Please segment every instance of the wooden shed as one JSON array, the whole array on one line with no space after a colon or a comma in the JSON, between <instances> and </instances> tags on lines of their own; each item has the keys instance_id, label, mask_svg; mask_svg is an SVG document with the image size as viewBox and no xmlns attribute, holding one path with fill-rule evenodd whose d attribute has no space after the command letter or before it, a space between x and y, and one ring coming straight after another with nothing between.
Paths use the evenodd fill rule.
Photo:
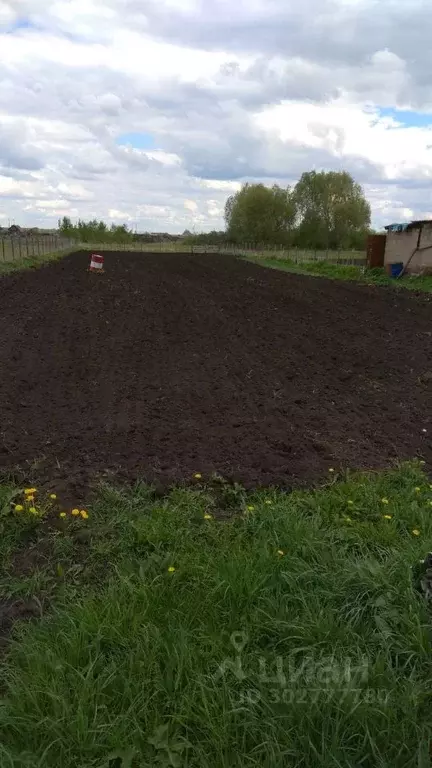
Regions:
<instances>
[{"instance_id":1,"label":"wooden shed","mask_svg":"<svg viewBox=\"0 0 432 768\"><path fill-rule=\"evenodd\" d=\"M420 220L401 224L392 224L385 227L387 232L384 257L384 265L402 263L406 272L416 274L432 274L432 220Z\"/></svg>"}]
</instances>

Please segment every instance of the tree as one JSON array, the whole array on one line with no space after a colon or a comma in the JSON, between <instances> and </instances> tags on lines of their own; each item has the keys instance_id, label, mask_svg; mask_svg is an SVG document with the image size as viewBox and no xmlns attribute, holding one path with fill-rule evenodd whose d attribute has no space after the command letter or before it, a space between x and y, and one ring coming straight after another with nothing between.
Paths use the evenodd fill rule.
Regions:
<instances>
[{"instance_id":1,"label":"tree","mask_svg":"<svg viewBox=\"0 0 432 768\"><path fill-rule=\"evenodd\" d=\"M58 222L58 226L60 233L66 237L73 237L74 232L74 228L70 218L65 216L60 220Z\"/></svg>"},{"instance_id":2,"label":"tree","mask_svg":"<svg viewBox=\"0 0 432 768\"><path fill-rule=\"evenodd\" d=\"M112 224L110 229L104 221L93 220L88 222L80 220L74 225L68 217L64 217L58 223L59 230L62 234L79 242L86 243L98 243L105 242L126 243L134 240L134 234L128 229L127 225L118 225Z\"/></svg>"},{"instance_id":3,"label":"tree","mask_svg":"<svg viewBox=\"0 0 432 768\"><path fill-rule=\"evenodd\" d=\"M298 246L310 248L336 249L358 247L365 239L370 223L370 206L365 197L362 189L347 172L323 172L310 171L302 175L294 190L294 195L299 217L299 224L296 238Z\"/></svg>"},{"instance_id":4,"label":"tree","mask_svg":"<svg viewBox=\"0 0 432 768\"><path fill-rule=\"evenodd\" d=\"M281 244L289 242L296 215L294 200L290 188L285 189L275 185L270 188L262 184L250 184L246 183L239 192L227 199L225 206L225 217L229 239L235 242L245 242Z\"/></svg>"}]
</instances>

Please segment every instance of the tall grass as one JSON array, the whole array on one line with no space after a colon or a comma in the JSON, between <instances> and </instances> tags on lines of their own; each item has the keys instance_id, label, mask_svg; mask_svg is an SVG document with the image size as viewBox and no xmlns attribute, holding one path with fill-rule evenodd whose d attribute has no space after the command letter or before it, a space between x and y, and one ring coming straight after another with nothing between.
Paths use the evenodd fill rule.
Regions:
<instances>
[{"instance_id":1,"label":"tall grass","mask_svg":"<svg viewBox=\"0 0 432 768\"><path fill-rule=\"evenodd\" d=\"M399 279L390 278L383 269L369 269L353 265L336 264L325 261L300 262L263 257L250 256L248 260L267 267L299 274L303 274L345 281L354 281L369 284L388 286L399 289L404 288L424 292L432 292L432 276L407 275Z\"/></svg>"},{"instance_id":2,"label":"tall grass","mask_svg":"<svg viewBox=\"0 0 432 768\"><path fill-rule=\"evenodd\" d=\"M331 478L325 488L289 494L272 490L246 495L239 489L214 490L198 481L194 487L174 490L163 500L141 485L128 492L104 488L91 508L86 534L71 516L47 528L35 522L32 535L17 516L3 518L1 586L4 594L38 595L50 607L43 619L18 627L1 669L4 701L0 711L0 764L6 768L103 768L154 766L189 766L193 768L232 768L236 766L302 767L383 766L414 768L429 766L430 712L432 683L431 612L413 585L411 568L432 546L432 491L418 463L379 475ZM30 537L47 556L38 567L38 575L13 573L16 553ZM227 519L227 506L235 517Z\"/></svg>"}]
</instances>

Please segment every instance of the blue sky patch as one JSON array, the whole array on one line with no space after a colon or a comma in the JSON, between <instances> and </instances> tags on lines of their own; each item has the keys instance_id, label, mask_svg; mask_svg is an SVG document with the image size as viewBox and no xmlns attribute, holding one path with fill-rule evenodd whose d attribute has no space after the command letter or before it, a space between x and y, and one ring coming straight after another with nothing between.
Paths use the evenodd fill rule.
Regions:
<instances>
[{"instance_id":1,"label":"blue sky patch","mask_svg":"<svg viewBox=\"0 0 432 768\"><path fill-rule=\"evenodd\" d=\"M24 17L18 18L18 20L11 24L7 26L7 33L13 33L20 30L25 29L31 29L35 27L29 20Z\"/></svg>"},{"instance_id":2,"label":"blue sky patch","mask_svg":"<svg viewBox=\"0 0 432 768\"><path fill-rule=\"evenodd\" d=\"M381 118L388 117L393 119L405 127L423 127L432 126L432 113L427 113L408 110L400 110L388 107L379 108L379 115Z\"/></svg>"},{"instance_id":3,"label":"blue sky patch","mask_svg":"<svg viewBox=\"0 0 432 768\"><path fill-rule=\"evenodd\" d=\"M129 145L136 149L142 149L144 150L155 149L155 142L152 134L145 132L132 132L119 135L116 139L116 143L120 146Z\"/></svg>"}]
</instances>

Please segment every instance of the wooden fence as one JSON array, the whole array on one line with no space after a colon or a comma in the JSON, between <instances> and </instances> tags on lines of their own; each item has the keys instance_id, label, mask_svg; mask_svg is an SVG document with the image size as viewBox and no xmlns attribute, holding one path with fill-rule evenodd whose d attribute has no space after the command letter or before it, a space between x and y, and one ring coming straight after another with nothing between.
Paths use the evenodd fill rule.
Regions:
<instances>
[{"instance_id":1,"label":"wooden fence","mask_svg":"<svg viewBox=\"0 0 432 768\"><path fill-rule=\"evenodd\" d=\"M74 242L68 239L55 234L49 235L35 235L29 236L23 234L19 235L14 235L0 236L0 261L5 262L11 262L28 258L31 258L69 249L74 246Z\"/></svg>"}]
</instances>

